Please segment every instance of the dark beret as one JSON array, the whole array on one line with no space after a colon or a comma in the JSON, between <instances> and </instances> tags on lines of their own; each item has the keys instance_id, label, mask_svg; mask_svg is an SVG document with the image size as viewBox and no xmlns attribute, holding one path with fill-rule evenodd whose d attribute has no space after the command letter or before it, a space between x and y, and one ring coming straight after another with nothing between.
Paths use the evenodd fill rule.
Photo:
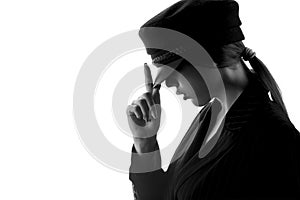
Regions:
<instances>
[{"instance_id":1,"label":"dark beret","mask_svg":"<svg viewBox=\"0 0 300 200\"><path fill-rule=\"evenodd\" d=\"M154 36L149 34L142 28L149 27L154 27L165 28L177 31L190 37L201 45L205 49L232 43L246 39L245 38L240 27L241 23L239 16L239 6L237 2L233 0L182 0L175 3L158 14L149 20L140 27L139 35L146 47L147 54L151 55L153 63L164 63L174 60L177 56L176 52L186 50L179 47L174 47L174 51L168 51L161 49L151 48L151 43L154 37L161 37L158 35ZM161 40L163 42L170 43L170 41Z\"/></svg>"}]
</instances>

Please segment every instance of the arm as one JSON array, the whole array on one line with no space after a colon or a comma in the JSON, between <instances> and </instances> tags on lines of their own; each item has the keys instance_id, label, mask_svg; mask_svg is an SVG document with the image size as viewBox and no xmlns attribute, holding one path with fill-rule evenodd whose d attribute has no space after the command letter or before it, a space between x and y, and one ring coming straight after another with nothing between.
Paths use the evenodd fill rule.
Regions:
<instances>
[{"instance_id":1,"label":"arm","mask_svg":"<svg viewBox=\"0 0 300 200\"><path fill-rule=\"evenodd\" d=\"M170 174L169 170L165 173L161 167L161 158L158 143L156 142L155 146L153 151L149 153L137 153L134 145L132 146L132 150L131 163L129 173L129 179L132 183L134 192L135 199L140 200L160 200L164 199L164 195L166 191L168 183L170 179Z\"/></svg>"}]
</instances>

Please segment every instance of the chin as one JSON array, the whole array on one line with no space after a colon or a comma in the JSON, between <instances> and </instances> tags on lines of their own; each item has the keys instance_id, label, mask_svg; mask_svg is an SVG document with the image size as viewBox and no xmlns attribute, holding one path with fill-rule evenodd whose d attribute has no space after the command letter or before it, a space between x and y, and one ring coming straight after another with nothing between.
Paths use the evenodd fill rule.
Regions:
<instances>
[{"instance_id":1,"label":"chin","mask_svg":"<svg viewBox=\"0 0 300 200\"><path fill-rule=\"evenodd\" d=\"M203 102L201 102L200 103L196 100L198 99L192 98L191 99L192 103L196 106L201 107L205 105L207 104Z\"/></svg>"},{"instance_id":2,"label":"chin","mask_svg":"<svg viewBox=\"0 0 300 200\"><path fill-rule=\"evenodd\" d=\"M195 98L191 98L192 103L196 106L199 106L198 102Z\"/></svg>"}]
</instances>

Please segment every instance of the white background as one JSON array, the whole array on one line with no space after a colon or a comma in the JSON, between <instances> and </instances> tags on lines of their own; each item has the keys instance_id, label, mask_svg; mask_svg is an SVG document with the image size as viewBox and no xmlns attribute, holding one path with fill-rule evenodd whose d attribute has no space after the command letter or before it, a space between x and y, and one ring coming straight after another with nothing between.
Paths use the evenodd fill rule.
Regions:
<instances>
[{"instance_id":1,"label":"white background","mask_svg":"<svg viewBox=\"0 0 300 200\"><path fill-rule=\"evenodd\" d=\"M55 0L51 1L20 1L13 0L0 2L0 117L1 122L0 129L0 199L89 199L133 199L131 184L127 174L117 172L100 164L87 152L81 143L77 133L73 118L72 107L74 84L81 66L89 54L103 42L112 37L123 32L139 28L143 23L176 1L170 0L90 1L92 0L78 1ZM240 16L243 23L242 28L246 38L245 44L256 51L257 55L267 66L280 86L291 119L296 128L300 130L300 98L299 91L300 77L299 55L300 37L299 23L300 15L298 1L294 0L281 1L255 0L239 1L240 7ZM129 152L132 144L127 142Z\"/></svg>"}]
</instances>

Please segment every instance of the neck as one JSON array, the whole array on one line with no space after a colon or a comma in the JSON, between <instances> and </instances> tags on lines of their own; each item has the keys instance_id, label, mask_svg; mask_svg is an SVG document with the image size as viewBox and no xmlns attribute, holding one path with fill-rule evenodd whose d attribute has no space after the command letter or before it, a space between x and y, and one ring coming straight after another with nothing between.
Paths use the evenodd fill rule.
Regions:
<instances>
[{"instance_id":1,"label":"neck","mask_svg":"<svg viewBox=\"0 0 300 200\"><path fill-rule=\"evenodd\" d=\"M199 152L199 156L203 157L211 150L207 150L207 149L211 149L214 145L213 143L212 147L209 145L207 145L211 138L216 136L220 126L222 122L225 118L226 113L227 113L236 100L241 94L249 83L249 80L246 72L242 65L239 63L234 66L220 69L222 76L226 94L225 102L221 102L221 111L218 111L219 103L212 104L212 115L211 119L212 119L211 123L213 124L212 128L207 132L210 134L207 134L201 147Z\"/></svg>"},{"instance_id":2,"label":"neck","mask_svg":"<svg viewBox=\"0 0 300 200\"><path fill-rule=\"evenodd\" d=\"M223 83L225 88L226 96L225 98L226 102L222 102L223 106L222 110L223 116L227 113L230 108L246 87L249 83L249 79L248 78L247 73L244 67L248 67L247 66L243 66L244 63L239 62L229 67L219 69L219 70L221 74ZM220 118L224 118L221 115Z\"/></svg>"}]
</instances>

